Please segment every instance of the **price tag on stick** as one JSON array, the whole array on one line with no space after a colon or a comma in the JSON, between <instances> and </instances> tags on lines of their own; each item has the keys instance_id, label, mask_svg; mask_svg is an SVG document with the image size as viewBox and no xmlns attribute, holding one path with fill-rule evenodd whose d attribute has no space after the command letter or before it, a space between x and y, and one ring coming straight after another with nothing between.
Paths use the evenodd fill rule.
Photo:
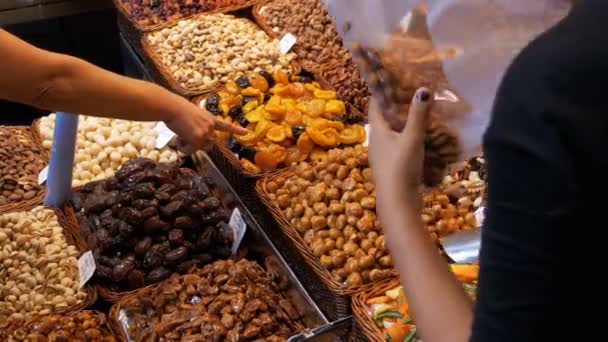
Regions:
<instances>
[{"instance_id":1,"label":"price tag on stick","mask_svg":"<svg viewBox=\"0 0 608 342\"><path fill-rule=\"evenodd\" d=\"M286 33L282 38L279 43L280 45L280 52L283 54L287 54L295 44L297 40L297 38L293 35L290 33Z\"/></svg>"},{"instance_id":2,"label":"price tag on stick","mask_svg":"<svg viewBox=\"0 0 608 342\"><path fill-rule=\"evenodd\" d=\"M45 183L48 177L49 168L48 164L46 167L41 170L38 176L38 183L41 185Z\"/></svg>"},{"instance_id":3,"label":"price tag on stick","mask_svg":"<svg viewBox=\"0 0 608 342\"><path fill-rule=\"evenodd\" d=\"M232 213L229 223L233 230L233 236L232 255L236 254L238 250L246 232L247 225L242 216L238 208L235 208Z\"/></svg>"},{"instance_id":4,"label":"price tag on stick","mask_svg":"<svg viewBox=\"0 0 608 342\"><path fill-rule=\"evenodd\" d=\"M176 135L173 131L168 128L164 122L159 122L154 128L158 135L156 139L156 143L155 146L157 149L161 149L165 147Z\"/></svg>"},{"instance_id":5,"label":"price tag on stick","mask_svg":"<svg viewBox=\"0 0 608 342\"><path fill-rule=\"evenodd\" d=\"M96 269L96 267L93 255L91 251L87 251L79 258L78 263L79 272L80 278L80 288L82 288L90 279L93 275Z\"/></svg>"}]
</instances>

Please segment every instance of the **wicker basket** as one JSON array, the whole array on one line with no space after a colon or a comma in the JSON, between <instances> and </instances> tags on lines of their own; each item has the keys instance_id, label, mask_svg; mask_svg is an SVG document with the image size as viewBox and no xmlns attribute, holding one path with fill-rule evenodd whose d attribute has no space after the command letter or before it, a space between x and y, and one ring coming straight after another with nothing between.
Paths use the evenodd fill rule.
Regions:
<instances>
[{"instance_id":1,"label":"wicker basket","mask_svg":"<svg viewBox=\"0 0 608 342\"><path fill-rule=\"evenodd\" d=\"M44 188L39 195L31 199L15 203L7 204L0 207L0 214L3 214L11 212L26 210L27 208L31 208L42 204L45 196Z\"/></svg>"},{"instance_id":2,"label":"wicker basket","mask_svg":"<svg viewBox=\"0 0 608 342\"><path fill-rule=\"evenodd\" d=\"M57 217L57 220L60 226L64 228L64 235L68 244L76 246L82 255L86 251L80 247L83 247L77 242L77 238L73 235L74 228L71 221L67 218L61 210L44 206L42 207L53 211ZM63 313L67 314L79 311L88 307L97 301L98 293L96 287L90 284L86 284L83 289L87 294L87 298L80 303L73 305L63 309L52 312L54 314ZM27 206L22 206L18 208L13 208L6 212L1 213L3 214L17 212L29 211L39 206L39 202L38 204Z\"/></svg>"},{"instance_id":3,"label":"wicker basket","mask_svg":"<svg viewBox=\"0 0 608 342\"><path fill-rule=\"evenodd\" d=\"M206 93L218 90L222 87L219 83L213 86L203 86L188 88L183 86L174 78L172 74L162 62L160 57L155 50L150 44L146 38L149 33L143 35L141 38L141 43L144 53L144 61L150 69L151 75L158 83L180 95L186 97L191 97ZM294 62L291 65L291 72L295 74L299 73L300 68L298 63ZM234 20L241 20L254 24L256 23L244 17L238 17ZM192 18L212 14L223 13L225 12L215 12L213 13L206 13L191 17Z\"/></svg>"},{"instance_id":4,"label":"wicker basket","mask_svg":"<svg viewBox=\"0 0 608 342\"><path fill-rule=\"evenodd\" d=\"M367 291L377 285L371 283L354 286L347 286L334 280L330 272L320 263L319 259L315 256L302 238L296 230L286 219L277 205L272 201L266 188L267 183L281 177L285 177L294 176L293 172L287 170L259 180L256 185L256 190L261 200L265 205L278 223L282 232L290 241L304 259L307 265L317 274L327 290L328 294L328 300L324 302L319 302L323 309L329 312L335 311L338 307L346 305L350 306L350 296L358 292ZM350 312L350 309L339 308L344 312ZM397 275L396 271L393 271L393 276Z\"/></svg>"},{"instance_id":5,"label":"wicker basket","mask_svg":"<svg viewBox=\"0 0 608 342\"><path fill-rule=\"evenodd\" d=\"M356 341L386 342L385 333L375 324L374 320L370 317L368 305L366 303L369 299L383 295L387 291L401 285L398 279L391 279L379 283L368 291L358 293L353 298L352 306L353 316L353 336Z\"/></svg>"}]
</instances>

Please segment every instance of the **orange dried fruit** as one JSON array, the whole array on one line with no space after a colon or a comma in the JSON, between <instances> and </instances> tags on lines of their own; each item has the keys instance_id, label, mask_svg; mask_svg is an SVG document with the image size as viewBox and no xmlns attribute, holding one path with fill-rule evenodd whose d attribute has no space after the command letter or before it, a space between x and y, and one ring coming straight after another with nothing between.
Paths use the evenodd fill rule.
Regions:
<instances>
[{"instance_id":1,"label":"orange dried fruit","mask_svg":"<svg viewBox=\"0 0 608 342\"><path fill-rule=\"evenodd\" d=\"M366 132L363 126L359 125L353 125L346 128L340 132L340 142L343 144L350 145L357 144L365 142L366 138Z\"/></svg>"},{"instance_id":2,"label":"orange dried fruit","mask_svg":"<svg viewBox=\"0 0 608 342\"><path fill-rule=\"evenodd\" d=\"M321 148L317 147L310 153L310 156L309 156L312 161L319 161L324 159L327 157L328 153L327 151Z\"/></svg>"},{"instance_id":3,"label":"orange dried fruit","mask_svg":"<svg viewBox=\"0 0 608 342\"><path fill-rule=\"evenodd\" d=\"M241 91L241 95L246 96L259 96L261 93L261 91L255 88L251 87L247 87Z\"/></svg>"},{"instance_id":4,"label":"orange dried fruit","mask_svg":"<svg viewBox=\"0 0 608 342\"><path fill-rule=\"evenodd\" d=\"M278 95L287 96L289 92L289 85L285 84L278 83L270 89L270 93Z\"/></svg>"},{"instance_id":5,"label":"orange dried fruit","mask_svg":"<svg viewBox=\"0 0 608 342\"><path fill-rule=\"evenodd\" d=\"M262 171L271 171L277 169L278 165L285 161L287 157L287 152L285 148L281 146L275 144L271 145L265 150L257 152L254 158L255 164L260 167Z\"/></svg>"},{"instance_id":6,"label":"orange dried fruit","mask_svg":"<svg viewBox=\"0 0 608 342\"><path fill-rule=\"evenodd\" d=\"M287 149L287 153L286 164L289 166L295 163L303 162L304 161L308 158L308 154L302 152L299 148L295 147L293 147Z\"/></svg>"},{"instance_id":7,"label":"orange dried fruit","mask_svg":"<svg viewBox=\"0 0 608 342\"><path fill-rule=\"evenodd\" d=\"M283 126L279 125L277 125L268 130L268 131L266 135L267 138L272 141L277 143L282 141L286 139L287 137L286 133Z\"/></svg>"},{"instance_id":8,"label":"orange dried fruit","mask_svg":"<svg viewBox=\"0 0 608 342\"><path fill-rule=\"evenodd\" d=\"M314 117L318 117L322 115L325 111L325 101L320 99L313 99L308 103L306 113L311 116Z\"/></svg>"},{"instance_id":9,"label":"orange dried fruit","mask_svg":"<svg viewBox=\"0 0 608 342\"><path fill-rule=\"evenodd\" d=\"M333 115L342 114L346 113L346 107L344 102L339 100L330 100L326 102L325 110L326 114L333 116Z\"/></svg>"},{"instance_id":10,"label":"orange dried fruit","mask_svg":"<svg viewBox=\"0 0 608 342\"><path fill-rule=\"evenodd\" d=\"M283 70L278 70L273 73L273 77L276 83L289 84L289 78L286 72L282 71Z\"/></svg>"},{"instance_id":11,"label":"orange dried fruit","mask_svg":"<svg viewBox=\"0 0 608 342\"><path fill-rule=\"evenodd\" d=\"M289 85L288 91L289 95L294 97L297 98L304 95L305 91L306 91L303 84L298 82L297 82Z\"/></svg>"},{"instance_id":12,"label":"orange dried fruit","mask_svg":"<svg viewBox=\"0 0 608 342\"><path fill-rule=\"evenodd\" d=\"M301 112L297 110L288 110L284 119L286 123L292 126L297 126L302 125L303 121L303 117Z\"/></svg>"},{"instance_id":13,"label":"orange dried fruit","mask_svg":"<svg viewBox=\"0 0 608 342\"><path fill-rule=\"evenodd\" d=\"M243 113L245 113L245 114L250 112L257 108L259 105L258 101L257 100L253 100L246 103L242 108Z\"/></svg>"},{"instance_id":14,"label":"orange dried fruit","mask_svg":"<svg viewBox=\"0 0 608 342\"><path fill-rule=\"evenodd\" d=\"M228 81L225 86L226 91L227 91L232 94L236 95L240 94L240 90L241 88L233 81Z\"/></svg>"},{"instance_id":15,"label":"orange dried fruit","mask_svg":"<svg viewBox=\"0 0 608 342\"><path fill-rule=\"evenodd\" d=\"M268 82L264 77L257 73L251 73L248 78L252 87L259 90L259 91L264 92L268 90L269 86Z\"/></svg>"},{"instance_id":16,"label":"orange dried fruit","mask_svg":"<svg viewBox=\"0 0 608 342\"><path fill-rule=\"evenodd\" d=\"M250 161L246 159L240 159L239 161L242 167L252 173L259 173L262 171L260 167L259 167Z\"/></svg>"},{"instance_id":17,"label":"orange dried fruit","mask_svg":"<svg viewBox=\"0 0 608 342\"><path fill-rule=\"evenodd\" d=\"M329 100L336 99L337 97L337 95L335 91L329 90L315 89L313 93L314 93L314 96L318 99Z\"/></svg>"},{"instance_id":18,"label":"orange dried fruit","mask_svg":"<svg viewBox=\"0 0 608 342\"><path fill-rule=\"evenodd\" d=\"M313 150L315 146L313 141L310 137L305 131L304 133L302 133L298 139L297 144L298 149L303 153L305 154L309 154Z\"/></svg>"},{"instance_id":19,"label":"orange dried fruit","mask_svg":"<svg viewBox=\"0 0 608 342\"><path fill-rule=\"evenodd\" d=\"M337 147L340 143L339 138L339 134L335 128L329 128L321 129L316 127L312 127L308 126L306 132L310 137L315 144L326 148L330 148Z\"/></svg>"}]
</instances>

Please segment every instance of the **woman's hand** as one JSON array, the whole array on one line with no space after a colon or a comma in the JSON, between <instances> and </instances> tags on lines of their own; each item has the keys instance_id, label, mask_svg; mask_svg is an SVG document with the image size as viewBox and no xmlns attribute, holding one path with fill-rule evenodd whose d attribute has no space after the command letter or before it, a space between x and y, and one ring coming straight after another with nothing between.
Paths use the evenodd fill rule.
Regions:
<instances>
[{"instance_id":1,"label":"woman's hand","mask_svg":"<svg viewBox=\"0 0 608 342\"><path fill-rule=\"evenodd\" d=\"M371 127L369 153L373 176L377 191L378 201L384 203L418 203L420 199L420 189L422 178L424 155L424 147L425 133L432 103L431 92L425 88L421 88L415 94L411 104L405 129L401 133L394 132L384 120L381 111L377 104L373 102L370 108L370 121Z\"/></svg>"},{"instance_id":2,"label":"woman's hand","mask_svg":"<svg viewBox=\"0 0 608 342\"><path fill-rule=\"evenodd\" d=\"M166 124L170 129L178 135L183 142L180 147L183 152L190 154L198 150L208 150L215 138L215 130L224 131L240 135L246 134L247 130L242 127L234 125L219 119L203 109L201 109L194 105L189 103L189 110L184 111L182 115L178 115L167 121Z\"/></svg>"}]
</instances>

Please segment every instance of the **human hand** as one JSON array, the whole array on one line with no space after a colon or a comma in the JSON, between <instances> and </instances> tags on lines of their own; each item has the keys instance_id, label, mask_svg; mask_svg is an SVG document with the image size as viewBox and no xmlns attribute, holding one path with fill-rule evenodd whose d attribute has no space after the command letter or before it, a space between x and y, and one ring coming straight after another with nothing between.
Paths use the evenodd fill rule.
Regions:
<instances>
[{"instance_id":1,"label":"human hand","mask_svg":"<svg viewBox=\"0 0 608 342\"><path fill-rule=\"evenodd\" d=\"M180 114L174 116L165 122L168 127L179 136L183 143L180 143L180 150L185 153L190 154L200 150L207 150L213 145L215 134L215 130L225 131L239 135L247 134L247 130L243 127L237 126L222 120L203 109L199 108L195 104L188 103L189 107Z\"/></svg>"},{"instance_id":2,"label":"human hand","mask_svg":"<svg viewBox=\"0 0 608 342\"><path fill-rule=\"evenodd\" d=\"M377 103L371 102L369 119L371 127L369 151L371 167L379 202L388 204L396 202L400 203L404 200L409 203L419 203L424 161L424 140L432 103L431 91L426 88L419 88L414 96L410 107L406 126L402 132L393 132L385 120Z\"/></svg>"}]
</instances>

